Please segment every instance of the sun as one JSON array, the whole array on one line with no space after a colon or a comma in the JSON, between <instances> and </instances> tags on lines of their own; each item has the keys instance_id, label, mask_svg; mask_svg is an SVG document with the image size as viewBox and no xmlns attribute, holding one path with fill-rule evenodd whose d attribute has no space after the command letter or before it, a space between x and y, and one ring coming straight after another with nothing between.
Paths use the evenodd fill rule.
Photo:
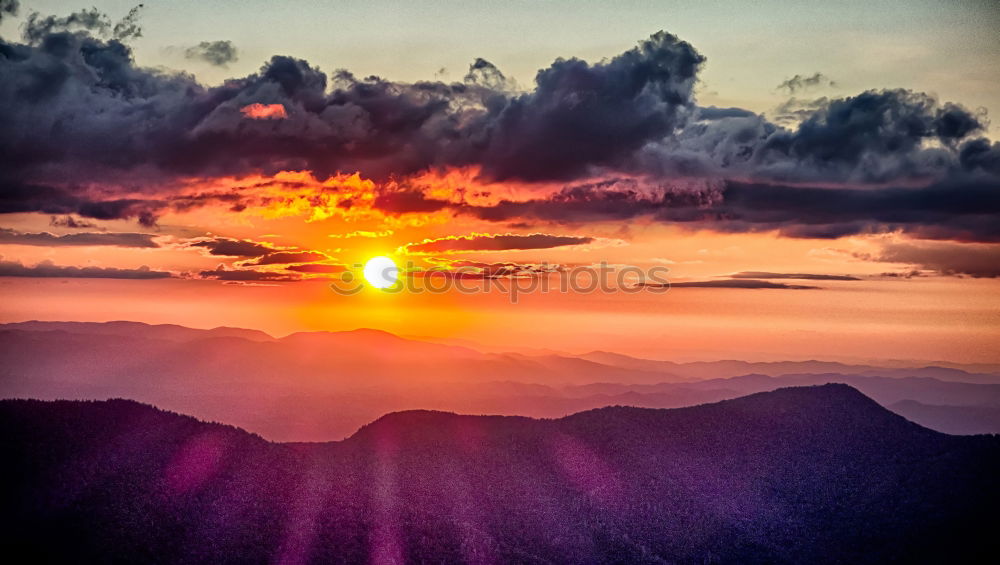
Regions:
<instances>
[{"instance_id":1,"label":"sun","mask_svg":"<svg viewBox=\"0 0 1000 565\"><path fill-rule=\"evenodd\" d=\"M375 288L382 289L387 288L397 283L399 270L395 263L391 258L383 256L370 258L366 263L363 270L363 275L368 284Z\"/></svg>"}]
</instances>

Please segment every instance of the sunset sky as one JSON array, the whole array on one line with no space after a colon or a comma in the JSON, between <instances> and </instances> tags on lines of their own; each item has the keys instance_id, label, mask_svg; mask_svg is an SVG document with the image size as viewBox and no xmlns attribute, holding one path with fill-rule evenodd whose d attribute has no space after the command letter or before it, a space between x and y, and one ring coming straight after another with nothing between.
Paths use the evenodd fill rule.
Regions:
<instances>
[{"instance_id":1,"label":"sunset sky","mask_svg":"<svg viewBox=\"0 0 1000 565\"><path fill-rule=\"evenodd\" d=\"M581 352L598 349L664 359L880 359L1000 363L1000 119L1000 8L992 2L829 2L818 8L773 1L750 9L735 3L663 2L588 3L526 2L494 12L467 3L305 2L150 2L130 14L132 2L94 2L94 11L66 2L0 0L0 320L117 320L257 328L274 334L373 327L408 336L467 340L500 347ZM412 265L416 285L423 269L462 270L470 285L557 278L568 269L600 264L669 269L669 292L525 293L514 303L502 292L389 293L371 288L347 297L329 288L375 255Z\"/></svg>"}]
</instances>

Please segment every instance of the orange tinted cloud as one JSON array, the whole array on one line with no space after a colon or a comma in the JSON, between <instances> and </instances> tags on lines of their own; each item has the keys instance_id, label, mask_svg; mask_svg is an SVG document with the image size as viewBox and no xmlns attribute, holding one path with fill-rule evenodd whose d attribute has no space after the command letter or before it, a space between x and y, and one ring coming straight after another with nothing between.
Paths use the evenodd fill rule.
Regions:
<instances>
[{"instance_id":1,"label":"orange tinted cloud","mask_svg":"<svg viewBox=\"0 0 1000 565\"><path fill-rule=\"evenodd\" d=\"M456 236L452 235L433 239L426 239L419 243L415 243L405 246L406 251L410 253L437 253L486 251L523 250L546 249L557 247L586 244L594 241L593 237L577 236L567 236L537 233L523 235L517 234L477 234Z\"/></svg>"},{"instance_id":2,"label":"orange tinted cloud","mask_svg":"<svg viewBox=\"0 0 1000 565\"><path fill-rule=\"evenodd\" d=\"M240 111L248 118L255 119L283 119L287 118L287 113L285 107L281 104L266 104L255 103L242 107Z\"/></svg>"}]
</instances>

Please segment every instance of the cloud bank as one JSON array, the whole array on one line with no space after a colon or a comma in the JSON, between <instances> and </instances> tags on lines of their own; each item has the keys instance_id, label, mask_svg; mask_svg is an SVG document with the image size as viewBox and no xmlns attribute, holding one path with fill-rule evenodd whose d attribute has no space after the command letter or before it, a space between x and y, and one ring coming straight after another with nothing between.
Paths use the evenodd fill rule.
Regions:
<instances>
[{"instance_id":1,"label":"cloud bank","mask_svg":"<svg viewBox=\"0 0 1000 565\"><path fill-rule=\"evenodd\" d=\"M0 228L0 244L9 244L56 247L61 246L110 246L144 248L156 248L160 246L153 240L156 236L152 234L134 233L77 233L58 235L46 232L33 233L4 228Z\"/></svg>"},{"instance_id":2,"label":"cloud bank","mask_svg":"<svg viewBox=\"0 0 1000 565\"><path fill-rule=\"evenodd\" d=\"M68 278L98 278L121 279L158 279L169 278L173 276L171 272L151 270L147 265L135 269L108 267L95 267L61 266L47 260L32 266L26 266L19 261L5 261L0 256L0 277Z\"/></svg>"},{"instance_id":3,"label":"cloud bank","mask_svg":"<svg viewBox=\"0 0 1000 565\"><path fill-rule=\"evenodd\" d=\"M904 243L898 242L886 244L877 254L857 254L858 258L872 261L907 264L923 270L933 271L940 275L961 276L968 276L976 278L993 278L1000 277L1000 246L990 245L958 245L950 243L936 242Z\"/></svg>"},{"instance_id":4,"label":"cloud bank","mask_svg":"<svg viewBox=\"0 0 1000 565\"><path fill-rule=\"evenodd\" d=\"M987 123L984 114L900 88L825 100L802 112L800 125L784 127L743 109L700 108L693 94L704 59L694 46L666 32L658 32L628 51L599 62L560 58L538 72L532 89L517 91L493 64L478 58L462 82L423 81L404 83L377 77L358 78L345 69L326 74L305 60L275 55L256 73L207 87L189 75L138 66L127 41L141 34L135 10L117 24L93 9L62 17L29 15L21 41L0 41L0 213L31 212L99 219L132 219L151 226L163 212L222 202L237 210L248 205L236 194L182 197L170 191L178 179L272 174L284 170L309 171L318 179L356 172L378 183L394 182L401 190L378 192L372 205L387 215L451 210L486 220L568 224L642 217L721 231L775 230L788 237L832 237L900 230L919 238L1000 242L1000 145L981 137ZM479 182L564 185L559 191L482 203L431 195L405 182L416 174L471 167ZM790 91L826 80L819 74L789 79ZM245 108L282 108L281 113L250 120Z\"/></svg>"}]
</instances>

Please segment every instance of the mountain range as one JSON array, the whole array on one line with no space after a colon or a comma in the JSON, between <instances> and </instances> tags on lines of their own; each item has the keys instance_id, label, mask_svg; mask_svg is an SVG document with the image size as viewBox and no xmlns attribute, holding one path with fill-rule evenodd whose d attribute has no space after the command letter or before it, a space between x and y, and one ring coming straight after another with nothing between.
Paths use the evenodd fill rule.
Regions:
<instances>
[{"instance_id":1,"label":"mountain range","mask_svg":"<svg viewBox=\"0 0 1000 565\"><path fill-rule=\"evenodd\" d=\"M1000 498L1000 436L947 436L905 420L845 384L785 388L715 403L671 410L608 406L552 420L505 416L465 416L429 410L385 414L342 441L319 443L273 443L234 427L205 422L131 401L0 400L0 416L5 462L0 468L3 547L36 562L291 563L977 563L996 555L995 514Z\"/></svg>"},{"instance_id":2,"label":"mountain range","mask_svg":"<svg viewBox=\"0 0 1000 565\"><path fill-rule=\"evenodd\" d=\"M837 382L849 384L883 405L927 427L950 433L1000 433L1000 374L953 366L854 365L821 361L762 363L731 361L683 363L641 359L610 353L503 352L466 342L460 344L405 338L377 330L296 333L279 339L256 330L234 328L196 329L173 325L151 325L134 322L84 323L76 322L27 322L0 325L0 398L75 399L130 398L203 419L231 423L275 441L323 441L343 438L385 413L411 409L430 409L477 414L498 414L553 418L614 404L661 409L689 406L790 386Z\"/></svg>"}]
</instances>

